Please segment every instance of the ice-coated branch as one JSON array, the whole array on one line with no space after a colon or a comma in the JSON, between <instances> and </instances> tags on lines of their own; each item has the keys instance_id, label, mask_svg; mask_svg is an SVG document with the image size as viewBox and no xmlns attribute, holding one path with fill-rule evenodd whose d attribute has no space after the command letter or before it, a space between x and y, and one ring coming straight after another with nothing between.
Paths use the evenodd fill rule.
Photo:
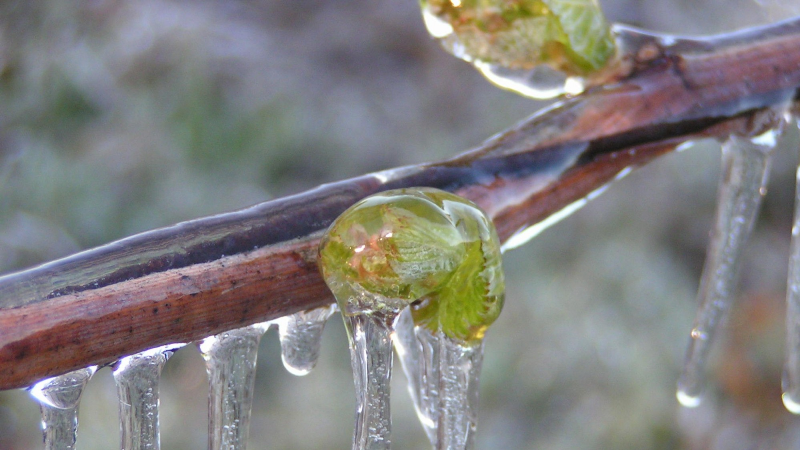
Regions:
<instances>
[{"instance_id":1,"label":"ice-coated branch","mask_svg":"<svg viewBox=\"0 0 800 450\"><path fill-rule=\"evenodd\" d=\"M473 149L446 161L403 167L325 185L304 193L263 203L241 211L186 222L141 234L21 272L0 277L0 389L28 386L35 381L92 365L108 363L126 355L173 342L188 342L334 302L317 269L317 244L322 231L346 208L368 195L388 189L423 185L453 192L478 204L494 222L501 241L509 248L533 234L531 229L613 180L621 172L650 161L686 141L702 137L757 133L770 106L794 100L800 83L800 18L778 24L700 40L681 39L631 32L617 76L604 84L538 113Z\"/></svg>"}]
</instances>

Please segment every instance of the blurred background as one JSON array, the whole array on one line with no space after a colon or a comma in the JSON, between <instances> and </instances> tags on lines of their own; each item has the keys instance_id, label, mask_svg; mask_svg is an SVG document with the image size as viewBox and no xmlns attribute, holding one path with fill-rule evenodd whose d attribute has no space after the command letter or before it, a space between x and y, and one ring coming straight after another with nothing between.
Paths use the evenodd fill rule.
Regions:
<instances>
[{"instance_id":1,"label":"blurred background","mask_svg":"<svg viewBox=\"0 0 800 450\"><path fill-rule=\"evenodd\" d=\"M206 215L230 211L327 182L393 166L443 159L477 144L546 105L494 88L469 66L440 49L423 27L417 3L411 0L138 0L30 1L0 1L0 273L6 273L142 231ZM784 410L780 398L785 286L798 138L792 129L787 143L777 152L769 192L743 267L738 302L713 352L708 398L697 410L679 408L673 392L695 310L694 300L714 210L719 164L718 145L710 141L665 157L625 178L588 206L523 247L504 255L508 290L505 311L487 336L477 449L788 449L800 446L800 421ZM282 369L275 329L262 340L250 442L250 449L347 449L351 441L354 398L347 343L340 319L336 315L325 330L321 360L313 373L298 379ZM776 0L609 0L601 2L611 20L671 33L710 34L775 21L800 12L800 6ZM161 389L162 448L197 449L206 447L206 377L202 360L193 346L180 350L165 367ZM80 411L79 450L118 448L117 397L109 369L100 370L86 389ZM38 408L24 391L0 392L0 450L42 449ZM393 383L394 449L428 448L409 401L398 364Z\"/></svg>"}]
</instances>

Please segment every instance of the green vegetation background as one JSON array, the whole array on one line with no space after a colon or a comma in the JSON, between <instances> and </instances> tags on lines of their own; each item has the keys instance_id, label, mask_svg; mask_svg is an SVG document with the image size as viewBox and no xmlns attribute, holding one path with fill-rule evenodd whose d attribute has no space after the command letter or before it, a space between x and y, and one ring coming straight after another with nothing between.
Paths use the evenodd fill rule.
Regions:
<instances>
[{"instance_id":1,"label":"green vegetation background","mask_svg":"<svg viewBox=\"0 0 800 450\"><path fill-rule=\"evenodd\" d=\"M16 270L135 233L205 215L229 211L334 180L388 167L445 158L474 145L545 105L493 88L466 64L445 53L426 34L414 0L115 1L10 0L0 3L0 273ZM743 267L739 302L713 361L709 402L695 410L679 409L674 398L674 387L694 312L694 297L713 211L719 163L717 147L710 142L665 158L615 184L606 194L528 245L505 255L508 291L505 312L487 335L478 449L693 449L796 448L800 439L800 423L781 408L779 384L783 344L783 298L791 220L797 140L793 130L793 144L778 152L769 195ZM345 334L338 316L327 327L318 369L302 379L283 371L274 329L262 341L250 444L251 449L349 449L354 399ZM788 13L778 1L608 0L603 2L610 19L670 32L711 33L774 20ZM206 447L206 382L202 359L189 347L168 362L161 382L163 449L197 449ZM81 408L80 450L118 447L115 392L109 370L103 368L87 388ZM41 449L37 408L23 391L0 392L0 449ZM393 385L394 449L426 448L421 427L416 423L398 365Z\"/></svg>"}]
</instances>

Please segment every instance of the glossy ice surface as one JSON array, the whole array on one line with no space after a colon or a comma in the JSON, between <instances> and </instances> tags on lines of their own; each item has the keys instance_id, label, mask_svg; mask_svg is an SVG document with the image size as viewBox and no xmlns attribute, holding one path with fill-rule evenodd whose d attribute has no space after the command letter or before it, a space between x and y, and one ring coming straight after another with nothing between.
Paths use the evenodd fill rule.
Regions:
<instances>
[{"instance_id":1,"label":"glossy ice surface","mask_svg":"<svg viewBox=\"0 0 800 450\"><path fill-rule=\"evenodd\" d=\"M503 304L504 280L501 265L499 241L490 221L473 203L452 194L433 189L421 188L388 191L365 199L350 208L335 221L321 244L320 263L324 278L336 297L343 314L397 313L411 304L415 323L455 338L467 341L481 338L487 328L498 316Z\"/></svg>"},{"instance_id":2,"label":"glossy ice surface","mask_svg":"<svg viewBox=\"0 0 800 450\"><path fill-rule=\"evenodd\" d=\"M570 90L569 84L575 84L575 78L570 81L569 76L582 76L603 67L614 52L615 46L610 28L596 0L423 0L421 4L425 23L431 34L440 40L445 48L456 56L472 63L495 84L534 97L550 97Z\"/></svg>"},{"instance_id":3,"label":"glossy ice surface","mask_svg":"<svg viewBox=\"0 0 800 450\"><path fill-rule=\"evenodd\" d=\"M303 376L311 372L315 365L319 356L322 338L322 334L325 324L335 310L335 305L330 305L316 309L299 312L282 318L277 321L279 328L279 335L281 346L281 354L283 363L286 369L294 375Z\"/></svg>"},{"instance_id":4,"label":"glossy ice surface","mask_svg":"<svg viewBox=\"0 0 800 450\"><path fill-rule=\"evenodd\" d=\"M357 399L356 421L353 448L359 450L388 450L391 440L390 387L392 364L392 338L399 314L409 306L414 327L452 343L454 348L479 348L486 328L497 318L503 303L504 285L498 238L491 222L475 204L452 194L429 187L388 191L366 198L345 211L330 227L320 246L320 266L326 282L333 292L344 316L349 338ZM436 430L444 415L450 415L456 425L440 428L449 436L454 432L468 439L456 438L460 444L449 448L465 448L475 424L465 413L472 403L461 393L469 388L458 376L433 370L429 373L437 380L434 384L446 388L440 397L424 388L425 396L444 400L428 402L417 408L432 417ZM405 370L416 370L410 378L412 385L428 388L416 378L426 376L422 371L429 367L439 369L439 362L450 363L451 359L425 355L426 364L416 365L404 360ZM477 371L468 378L476 380L472 387L477 388ZM431 439L445 445L447 439ZM412 387L415 402L420 398ZM408 353L418 361L422 358Z\"/></svg>"},{"instance_id":5,"label":"glossy ice surface","mask_svg":"<svg viewBox=\"0 0 800 450\"><path fill-rule=\"evenodd\" d=\"M695 407L700 404L705 382L705 370L712 340L733 304L738 270L746 244L756 220L762 199L766 192L771 156L784 129L780 122L777 127L755 137L730 136L722 145L722 174L718 194L716 218L697 296L699 307L692 329L684 367L678 382L677 398L681 404L687 407Z\"/></svg>"},{"instance_id":6,"label":"glossy ice surface","mask_svg":"<svg viewBox=\"0 0 800 450\"><path fill-rule=\"evenodd\" d=\"M97 366L93 366L43 380L31 387L30 393L40 404L42 419L41 423L45 450L73 450L77 439L78 417L78 407L83 390L90 379L97 370Z\"/></svg>"},{"instance_id":7,"label":"glossy ice surface","mask_svg":"<svg viewBox=\"0 0 800 450\"><path fill-rule=\"evenodd\" d=\"M253 325L211 336L203 340L198 346L205 362L209 383L209 449L244 450L247 444L254 391L258 347L261 337L270 328L270 322Z\"/></svg>"}]
</instances>

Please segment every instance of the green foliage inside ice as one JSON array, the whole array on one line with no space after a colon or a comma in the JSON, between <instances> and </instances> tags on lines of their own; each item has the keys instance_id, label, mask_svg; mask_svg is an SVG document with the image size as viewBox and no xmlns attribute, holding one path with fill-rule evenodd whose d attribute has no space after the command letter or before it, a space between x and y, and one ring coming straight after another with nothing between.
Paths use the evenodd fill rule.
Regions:
<instances>
[{"instance_id":1,"label":"green foliage inside ice","mask_svg":"<svg viewBox=\"0 0 800 450\"><path fill-rule=\"evenodd\" d=\"M344 314L396 313L410 304L415 323L465 341L482 338L486 329L498 316L503 304L504 284L498 239L491 222L476 205L458 196L434 189L418 188L383 192L363 200L344 212L331 226L320 246L320 267Z\"/></svg>"},{"instance_id":2,"label":"green foliage inside ice","mask_svg":"<svg viewBox=\"0 0 800 450\"><path fill-rule=\"evenodd\" d=\"M530 69L539 64L547 64L568 74L582 75L603 67L614 52L614 43L609 26L596 0L422 0L421 5L425 14L429 14L442 22L425 17L431 33L442 38L448 50L465 59L499 65L512 69ZM452 28L452 34L441 31L448 26Z\"/></svg>"}]
</instances>

